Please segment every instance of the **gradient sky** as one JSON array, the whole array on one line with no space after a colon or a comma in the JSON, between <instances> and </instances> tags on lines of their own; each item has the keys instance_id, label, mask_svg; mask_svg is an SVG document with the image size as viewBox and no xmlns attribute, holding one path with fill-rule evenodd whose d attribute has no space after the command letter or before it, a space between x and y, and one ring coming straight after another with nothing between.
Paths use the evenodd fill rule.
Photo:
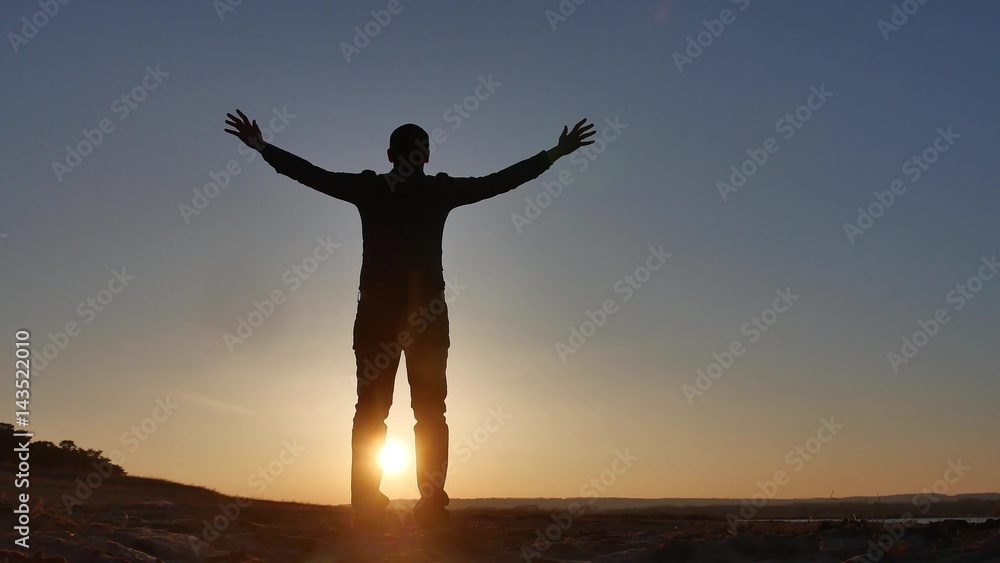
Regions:
<instances>
[{"instance_id":1,"label":"gradient sky","mask_svg":"<svg viewBox=\"0 0 1000 563\"><path fill-rule=\"evenodd\" d=\"M387 172L385 151L392 128L410 121L448 136L432 153L428 173L485 175L554 145L562 126L588 116L603 131L609 118L628 127L586 166L567 158L518 190L452 213L444 240L445 277L465 288L452 302L448 413L453 445L449 493L454 497L566 497L612 466L617 450L638 457L604 494L621 497L748 497L780 469L791 476L775 495L784 498L913 493L932 486L958 460L971 468L947 493L1000 491L997 343L1000 279L971 282L980 291L959 310L948 294L1000 250L996 162L998 6L987 2L928 2L885 39L877 21L891 18L893 2L587 1L554 27L544 11L559 9L557 1L409 2L348 62L341 48L389 2L244 2L220 17L211 3L69 2L25 43L5 46L0 221L4 358L12 366L15 330L30 329L35 356L72 321L82 328L33 378L30 427L39 439L72 439L84 447L121 452L128 472L212 487L226 493L325 503L348 503L354 360L351 345L362 244L357 210L278 175L258 158L249 163L237 140L222 132L225 113L238 107L265 125L277 109L295 115L271 141L329 170ZM896 374L887 357L940 308L950 319ZM231 353L222 337L277 288L287 299ZM723 200L716 186L771 136L779 147L739 190ZM849 240L843 228L898 178L906 189L864 234ZM565 362L555 348L609 298L617 309ZM233 160L241 170L207 206L186 221L179 208ZM401 367L388 433L411 448L413 416ZM682 391L736 340L745 351L693 402ZM60 181L52 167L106 118L115 128ZM573 182L519 233L512 218L563 172ZM741 329L788 288L800 298L755 341ZM318 236L341 246L293 291L283 273L312 255ZM960 136L915 180L902 167L949 127ZM672 256L627 299L614 287L661 246ZM728 8L721 34L679 71L674 54ZM786 140L776 124L822 87L833 94ZM142 442L122 438L168 398L179 407ZM18 34L39 5L28 1L2 3L2 30ZM120 99L158 65L167 76L125 115ZM84 309L122 268L134 279L99 312ZM460 122L452 110L490 76L499 86ZM383 481L391 497L416 497L412 469ZM282 473L260 491L247 478L270 465ZM844 426L828 442L815 441L824 417ZM276 462L288 439L305 449L287 465ZM813 439L810 460L793 452Z\"/></svg>"}]
</instances>

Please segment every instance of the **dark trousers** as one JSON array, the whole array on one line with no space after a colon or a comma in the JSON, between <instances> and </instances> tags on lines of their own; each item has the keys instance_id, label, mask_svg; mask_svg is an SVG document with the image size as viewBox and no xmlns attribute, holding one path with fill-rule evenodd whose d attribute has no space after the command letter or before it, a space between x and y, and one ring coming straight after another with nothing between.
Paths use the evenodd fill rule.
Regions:
<instances>
[{"instance_id":1,"label":"dark trousers","mask_svg":"<svg viewBox=\"0 0 1000 563\"><path fill-rule=\"evenodd\" d=\"M414 412L417 480L422 505L435 504L448 505L448 498L443 489L448 462L449 437L445 414L447 354L450 343L447 305L443 293L422 296L390 291L363 292L359 299L354 331L354 348L357 362L358 394L352 434L352 506L357 516L382 518L389 500L379 489L383 472L376 459L385 442L387 429L385 422L392 402L395 377L401 356L405 354L407 375L411 391L411 406Z\"/></svg>"}]
</instances>

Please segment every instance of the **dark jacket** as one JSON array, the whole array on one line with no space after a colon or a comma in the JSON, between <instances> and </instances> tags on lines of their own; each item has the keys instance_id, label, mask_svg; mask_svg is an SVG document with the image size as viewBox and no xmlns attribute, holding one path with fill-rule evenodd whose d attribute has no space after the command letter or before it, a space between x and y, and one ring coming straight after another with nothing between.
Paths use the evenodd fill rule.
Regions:
<instances>
[{"instance_id":1,"label":"dark jacket","mask_svg":"<svg viewBox=\"0 0 1000 563\"><path fill-rule=\"evenodd\" d=\"M404 179L392 173L378 174L371 170L355 173L332 172L324 170L295 155L269 144L262 152L263 157L277 172L325 194L354 204L360 212L363 236L363 259L359 286L361 291L380 289L434 293L445 290L442 262L442 243L444 227L448 213L454 208L483 200L511 190L537 177L550 167L551 163L545 151L488 176L453 178L444 173L429 176L418 170Z\"/></svg>"}]
</instances>

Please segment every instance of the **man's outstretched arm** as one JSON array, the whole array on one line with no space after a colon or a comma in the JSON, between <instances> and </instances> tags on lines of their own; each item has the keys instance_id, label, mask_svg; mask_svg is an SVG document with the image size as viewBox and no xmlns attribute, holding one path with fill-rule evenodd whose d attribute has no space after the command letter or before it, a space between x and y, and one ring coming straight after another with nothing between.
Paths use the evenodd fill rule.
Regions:
<instances>
[{"instance_id":1,"label":"man's outstretched arm","mask_svg":"<svg viewBox=\"0 0 1000 563\"><path fill-rule=\"evenodd\" d=\"M539 176L558 159L571 153L583 146L595 143L587 139L595 134L593 124L588 124L585 118L575 125L571 132L565 125L556 146L498 172L484 177L462 178L452 178L449 196L455 207L477 202L511 190Z\"/></svg>"},{"instance_id":2,"label":"man's outstretched arm","mask_svg":"<svg viewBox=\"0 0 1000 563\"><path fill-rule=\"evenodd\" d=\"M233 128L224 130L237 137L249 147L261 153L263 157L276 171L320 192L345 201L356 203L361 190L360 179L361 175L326 171L297 156L265 142L255 120L251 120L241 111L237 109L238 117L228 113L226 124Z\"/></svg>"}]
</instances>

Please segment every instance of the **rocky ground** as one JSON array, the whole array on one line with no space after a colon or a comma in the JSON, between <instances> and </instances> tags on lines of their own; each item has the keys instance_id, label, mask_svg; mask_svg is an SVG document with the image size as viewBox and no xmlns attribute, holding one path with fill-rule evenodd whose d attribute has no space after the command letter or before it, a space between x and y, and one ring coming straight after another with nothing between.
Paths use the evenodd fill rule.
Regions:
<instances>
[{"instance_id":1,"label":"rocky ground","mask_svg":"<svg viewBox=\"0 0 1000 563\"><path fill-rule=\"evenodd\" d=\"M4 525L2 561L77 562L195 562L356 562L369 561L418 562L589 561L610 562L877 561L907 561L1000 562L1000 518L977 524L953 521L894 528L878 522L748 523L733 533L723 519L612 512L583 514L574 518L526 509L510 510L463 509L454 511L455 530L431 533L419 530L404 510L392 517L385 537L357 537L351 533L348 508L228 498L208 490L148 479L129 478L103 484L81 504L71 503L71 514L62 495L72 491L71 482L33 481L30 549L26 552L15 546L12 524ZM5 491L0 508L7 519L14 509L13 498Z\"/></svg>"}]
</instances>

